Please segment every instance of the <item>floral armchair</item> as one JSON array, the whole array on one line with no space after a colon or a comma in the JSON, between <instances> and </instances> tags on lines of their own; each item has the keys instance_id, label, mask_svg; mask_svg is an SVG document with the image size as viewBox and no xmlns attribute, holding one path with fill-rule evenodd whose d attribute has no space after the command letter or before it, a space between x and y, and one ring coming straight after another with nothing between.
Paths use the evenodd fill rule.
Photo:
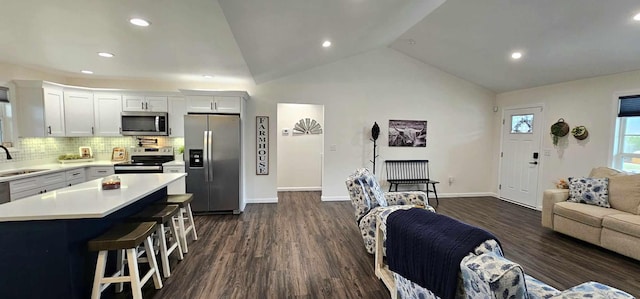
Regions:
<instances>
[{"instance_id":1,"label":"floral armchair","mask_svg":"<svg viewBox=\"0 0 640 299\"><path fill-rule=\"evenodd\" d=\"M426 209L436 212L428 203L427 194L421 191L397 192L390 192L384 193L374 175L369 172L365 167L357 170L346 179L346 184L351 200L352 205L355 210L354 214L362 235L367 252L374 255L375 249L376 216L383 211L389 212L401 209L407 209L412 208L416 205L425 206Z\"/></svg>"},{"instance_id":2,"label":"floral armchair","mask_svg":"<svg viewBox=\"0 0 640 299\"><path fill-rule=\"evenodd\" d=\"M474 298L517 298L540 299L563 299L596 298L619 299L631 299L636 298L621 290L596 282L586 282L563 291L558 290L533 277L526 274L520 265L505 258L501 248L495 240L487 240L461 261L460 267L458 287L455 298L459 299ZM406 299L420 298L429 299L440 299L432 292L396 273L393 273L397 298Z\"/></svg>"}]
</instances>

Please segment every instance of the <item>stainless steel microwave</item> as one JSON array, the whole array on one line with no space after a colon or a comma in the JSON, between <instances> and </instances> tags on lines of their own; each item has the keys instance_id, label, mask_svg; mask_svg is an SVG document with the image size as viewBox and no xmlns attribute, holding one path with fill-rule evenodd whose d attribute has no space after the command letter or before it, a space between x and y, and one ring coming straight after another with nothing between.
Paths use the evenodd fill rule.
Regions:
<instances>
[{"instance_id":1,"label":"stainless steel microwave","mask_svg":"<svg viewBox=\"0 0 640 299\"><path fill-rule=\"evenodd\" d=\"M151 136L164 136L168 135L168 113L164 112L122 112L121 117L122 135Z\"/></svg>"}]
</instances>

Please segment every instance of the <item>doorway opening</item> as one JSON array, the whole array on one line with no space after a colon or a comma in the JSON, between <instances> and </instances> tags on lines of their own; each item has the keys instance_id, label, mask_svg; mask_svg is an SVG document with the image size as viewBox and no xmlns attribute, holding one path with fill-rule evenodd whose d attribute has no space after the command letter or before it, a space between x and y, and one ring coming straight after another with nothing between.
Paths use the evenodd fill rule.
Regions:
<instances>
[{"instance_id":1,"label":"doorway opening","mask_svg":"<svg viewBox=\"0 0 640 299\"><path fill-rule=\"evenodd\" d=\"M298 104L278 103L277 108L277 191L322 191L324 132L324 106L312 104Z\"/></svg>"}]
</instances>

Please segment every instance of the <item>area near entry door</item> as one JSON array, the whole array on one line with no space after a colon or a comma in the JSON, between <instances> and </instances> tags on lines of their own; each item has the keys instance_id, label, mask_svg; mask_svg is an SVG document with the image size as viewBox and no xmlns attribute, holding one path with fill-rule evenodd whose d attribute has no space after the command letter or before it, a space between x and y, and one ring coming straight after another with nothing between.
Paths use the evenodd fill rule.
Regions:
<instances>
[{"instance_id":1,"label":"area near entry door","mask_svg":"<svg viewBox=\"0 0 640 299\"><path fill-rule=\"evenodd\" d=\"M540 147L542 126L542 107L534 107L530 108L505 109L503 115L501 164L499 193L502 198L528 206L532 207L536 207L539 166L541 159Z\"/></svg>"}]
</instances>

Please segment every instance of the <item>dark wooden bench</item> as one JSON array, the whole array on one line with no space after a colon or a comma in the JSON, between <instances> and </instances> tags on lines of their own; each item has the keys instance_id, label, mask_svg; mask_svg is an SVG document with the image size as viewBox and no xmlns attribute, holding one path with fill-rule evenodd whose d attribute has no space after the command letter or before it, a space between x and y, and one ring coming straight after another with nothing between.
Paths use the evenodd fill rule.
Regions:
<instances>
[{"instance_id":1,"label":"dark wooden bench","mask_svg":"<svg viewBox=\"0 0 640 299\"><path fill-rule=\"evenodd\" d=\"M436 201L436 207L439 203L436 189L436 185L440 181L431 180L429 174L429 160L385 160L387 179L390 185L389 190L391 192L395 184L395 191L398 191L398 185L414 185L419 186L423 184L426 186L426 190L418 189L420 191L425 191L427 194L427 201L429 198L429 192L434 193Z\"/></svg>"}]
</instances>

